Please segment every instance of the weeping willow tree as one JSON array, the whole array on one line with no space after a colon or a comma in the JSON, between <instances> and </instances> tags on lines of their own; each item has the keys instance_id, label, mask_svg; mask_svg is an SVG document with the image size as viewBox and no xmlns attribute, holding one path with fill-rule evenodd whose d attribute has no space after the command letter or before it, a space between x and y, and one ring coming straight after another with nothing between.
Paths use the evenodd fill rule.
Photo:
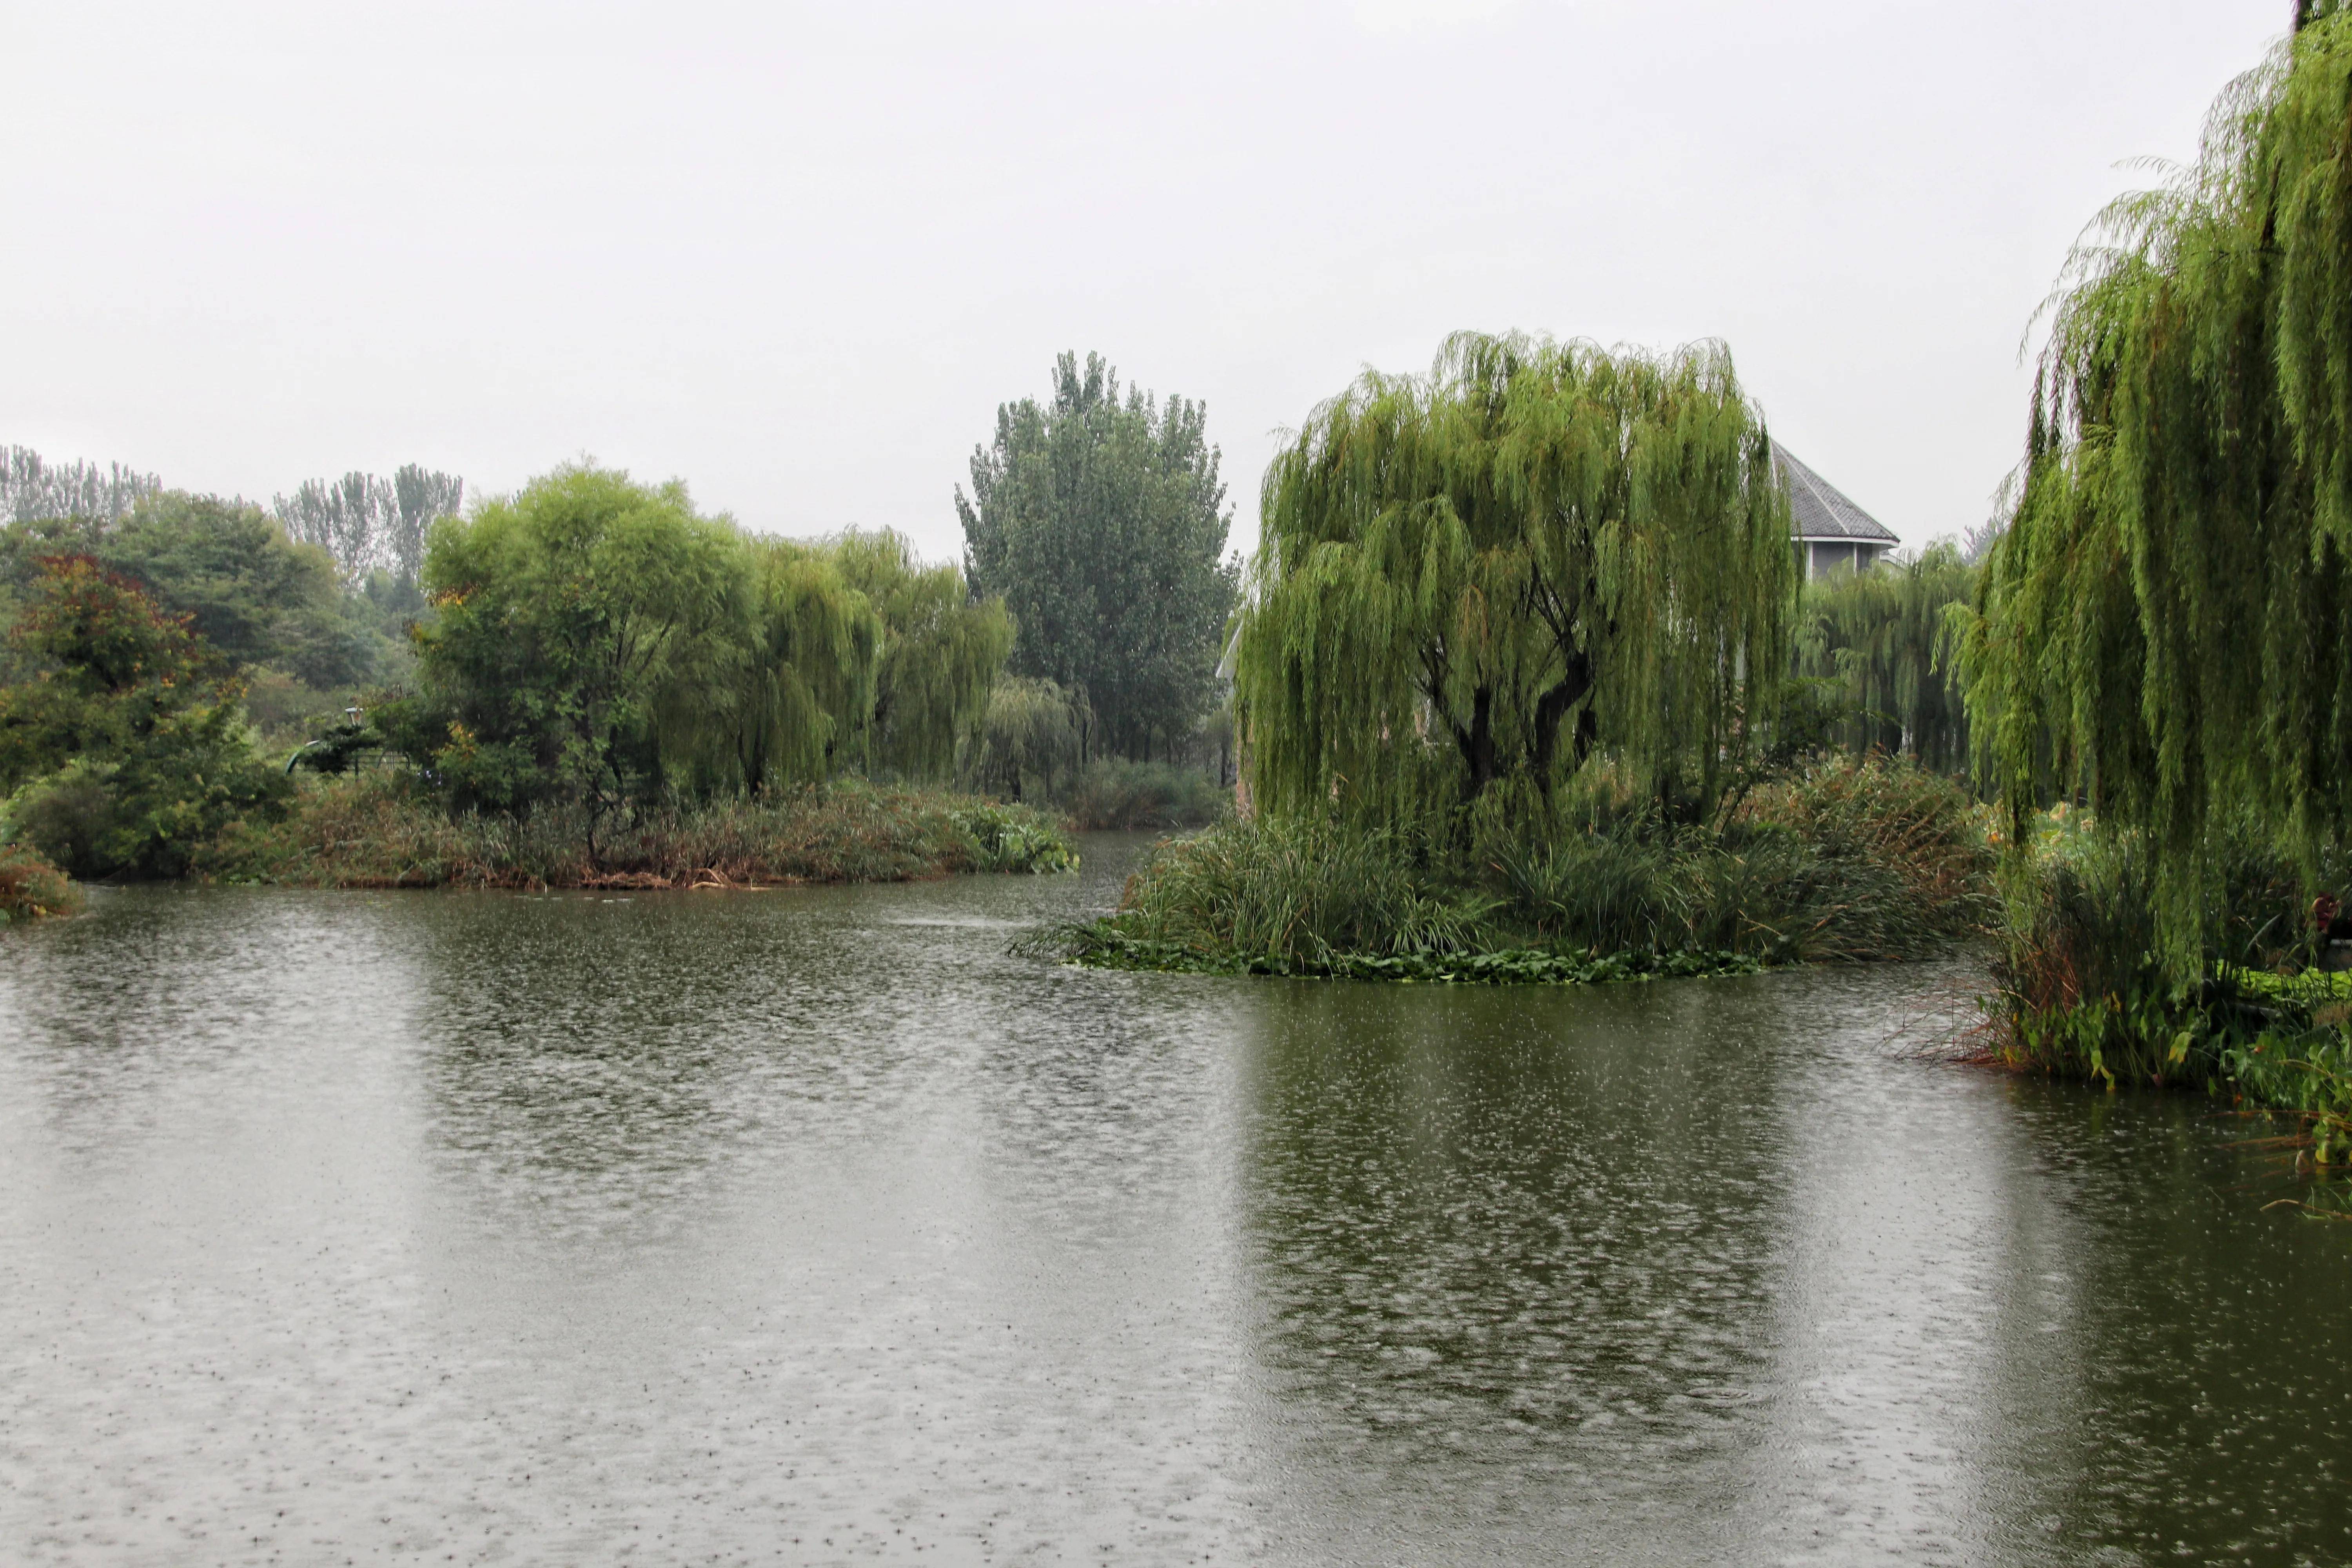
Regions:
<instances>
[{"instance_id":1,"label":"weeping willow tree","mask_svg":"<svg viewBox=\"0 0 2352 1568\"><path fill-rule=\"evenodd\" d=\"M1265 476L1261 544L1237 639L1235 695L1250 793L1258 810L1283 816L1339 806L1391 823L1462 811L1480 830L1538 819L1559 785L1604 752L1677 811L1705 813L1756 738L1761 711L1784 676L1794 574L1788 507L1760 416L1739 390L1727 353L1709 343L1660 356L1521 336L1451 338L1426 378L1369 374L1315 414Z\"/></svg>"},{"instance_id":2,"label":"weeping willow tree","mask_svg":"<svg viewBox=\"0 0 2352 1568\"><path fill-rule=\"evenodd\" d=\"M872 704L883 634L880 617L823 548L785 539L743 538L741 586L720 652L690 670L671 688L663 710L667 744L701 789L750 793L824 779L835 771L837 756L856 740Z\"/></svg>"},{"instance_id":3,"label":"weeping willow tree","mask_svg":"<svg viewBox=\"0 0 2352 1568\"><path fill-rule=\"evenodd\" d=\"M1969 709L1982 767L2007 809L2012 845L2023 845L2029 813L2053 793L2081 793L2096 806L2103 831L2138 841L2151 858L2158 939L2176 974L2194 973L2208 945L2220 844L2250 823L2311 870L2352 826L2352 18L2307 5L2292 37L2216 104L2197 160L2163 186L2113 205L2069 262L2040 369L2013 521L1990 552L1964 644Z\"/></svg>"},{"instance_id":4,"label":"weeping willow tree","mask_svg":"<svg viewBox=\"0 0 2352 1568\"><path fill-rule=\"evenodd\" d=\"M1085 762L1087 732L1095 720L1082 695L1048 679L1013 676L999 681L992 690L983 725L965 754L965 772L973 787L1011 799L1059 800L1063 786L1076 777Z\"/></svg>"},{"instance_id":5,"label":"weeping willow tree","mask_svg":"<svg viewBox=\"0 0 2352 1568\"><path fill-rule=\"evenodd\" d=\"M1958 649L1958 633L1949 610L1970 601L1978 574L1950 543L1937 543L1913 557L1885 563L1867 572L1842 572L1805 586L1796 633L1796 672L1822 693L1828 741L1848 750L1908 756L1937 773L1961 773L1969 763L1968 728Z\"/></svg>"},{"instance_id":6,"label":"weeping willow tree","mask_svg":"<svg viewBox=\"0 0 2352 1568\"><path fill-rule=\"evenodd\" d=\"M868 768L911 779L936 780L950 774L961 748L982 730L990 708L991 693L1013 644L1014 627L1001 598L976 598L969 593L962 573L952 563L925 564L904 535L886 530L874 532L850 531L834 542L829 552L843 579L872 605L882 631L879 662L862 733L862 759Z\"/></svg>"}]
</instances>

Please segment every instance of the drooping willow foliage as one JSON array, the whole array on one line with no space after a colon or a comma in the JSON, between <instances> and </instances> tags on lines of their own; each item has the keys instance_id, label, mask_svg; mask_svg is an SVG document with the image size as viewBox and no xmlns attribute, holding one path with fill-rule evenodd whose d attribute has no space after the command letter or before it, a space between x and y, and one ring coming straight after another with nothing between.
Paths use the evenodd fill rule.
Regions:
<instances>
[{"instance_id":1,"label":"drooping willow foliage","mask_svg":"<svg viewBox=\"0 0 2352 1568\"><path fill-rule=\"evenodd\" d=\"M1866 573L1842 572L1805 586L1795 638L1796 673L1820 691L1819 709L1831 718L1824 740L1846 750L1908 756L1938 773L1960 773L1969 763L1969 734L1955 625L1948 611L1971 600L1977 575L1954 545L1940 542L1910 557L1880 563Z\"/></svg>"},{"instance_id":2,"label":"drooping willow foliage","mask_svg":"<svg viewBox=\"0 0 2352 1568\"><path fill-rule=\"evenodd\" d=\"M2053 792L2081 792L2095 804L2104 830L2139 837L2152 858L2160 939L2176 973L2193 972L2205 950L2214 846L2232 819L2251 819L2310 867L2352 826L2352 18L2311 9L2266 64L2233 84L2213 110L2198 160L2165 186L2115 203L2069 264L2032 404L2027 456L2012 523L1990 552L1964 652L1977 746L2021 845L2026 815Z\"/></svg>"},{"instance_id":3,"label":"drooping willow foliage","mask_svg":"<svg viewBox=\"0 0 2352 1568\"><path fill-rule=\"evenodd\" d=\"M1765 429L1719 344L1658 355L1518 336L1450 339L1427 378L1368 374L1315 414L1266 474L1261 541L1236 648L1235 693L1249 786L1258 810L1297 816L1338 805L1390 823L1465 811L1477 832L1538 819L1560 784L1605 752L1675 808L1704 813L1756 736L1758 718L1784 677L1794 572L1786 494L1773 469Z\"/></svg>"},{"instance_id":4,"label":"drooping willow foliage","mask_svg":"<svg viewBox=\"0 0 2352 1568\"><path fill-rule=\"evenodd\" d=\"M1085 763L1086 736L1095 719L1081 695L1049 680L1009 675L997 682L992 693L980 736L964 752L964 775L981 792L1013 799L1057 800Z\"/></svg>"},{"instance_id":5,"label":"drooping willow foliage","mask_svg":"<svg viewBox=\"0 0 2352 1568\"><path fill-rule=\"evenodd\" d=\"M868 769L908 779L934 780L948 776L956 766L960 749L974 743L991 707L991 693L1013 644L1014 626L1002 599L972 597L961 570L953 563L924 564L905 535L886 531L846 532L830 545L829 554L848 586L863 595L879 618L882 638L873 700L865 727L863 761Z\"/></svg>"},{"instance_id":6,"label":"drooping willow foliage","mask_svg":"<svg viewBox=\"0 0 2352 1568\"><path fill-rule=\"evenodd\" d=\"M669 746L700 789L756 794L777 786L822 780L835 769L837 756L857 743L874 700L883 634L880 617L823 548L790 540L747 538L742 542L743 574L709 657L682 665L665 701L656 705Z\"/></svg>"}]
</instances>

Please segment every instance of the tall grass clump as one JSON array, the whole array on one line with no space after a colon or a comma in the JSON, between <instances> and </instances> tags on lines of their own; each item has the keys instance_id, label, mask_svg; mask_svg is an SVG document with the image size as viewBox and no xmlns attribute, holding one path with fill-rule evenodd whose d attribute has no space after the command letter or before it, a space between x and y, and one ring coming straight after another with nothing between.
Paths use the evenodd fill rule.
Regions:
<instances>
[{"instance_id":1,"label":"tall grass clump","mask_svg":"<svg viewBox=\"0 0 2352 1568\"><path fill-rule=\"evenodd\" d=\"M1549 833L1505 838L1465 859L1443 836L1362 827L1339 820L1230 821L1158 848L1131 879L1114 915L1062 931L1063 951L1081 963L1119 966L1421 978L1591 980L1664 973L1748 972L1767 964L1927 956L1988 932L1997 913L1983 830L1958 784L1896 759L1824 762L1752 791L1713 828L1670 822L1645 794L1601 781L1564 808Z\"/></svg>"}]
</instances>

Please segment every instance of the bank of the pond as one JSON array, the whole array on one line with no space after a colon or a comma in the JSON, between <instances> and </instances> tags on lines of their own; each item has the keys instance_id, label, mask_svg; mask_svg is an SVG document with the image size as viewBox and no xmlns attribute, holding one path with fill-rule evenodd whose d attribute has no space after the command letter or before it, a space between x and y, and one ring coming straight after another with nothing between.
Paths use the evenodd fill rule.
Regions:
<instances>
[{"instance_id":1,"label":"bank of the pond","mask_svg":"<svg viewBox=\"0 0 2352 1568\"><path fill-rule=\"evenodd\" d=\"M1070 961L1085 967L1118 970L1444 984L1582 984L1762 973L1766 963L1753 955L1722 952L1628 952L1581 956L1523 948L1446 954L1334 952L1313 958L1199 952L1176 945L1128 936L1112 918L1059 927L1051 941Z\"/></svg>"},{"instance_id":2,"label":"bank of the pond","mask_svg":"<svg viewBox=\"0 0 2352 1568\"><path fill-rule=\"evenodd\" d=\"M524 816L450 813L408 778L390 772L308 782L278 821L236 823L196 858L194 873L203 879L320 887L626 887L649 889L906 880L972 872L1052 872L1071 868L1076 855L1064 824L1035 810L939 791L879 786L851 780L761 797L593 820L580 808L550 807Z\"/></svg>"},{"instance_id":3,"label":"bank of the pond","mask_svg":"<svg viewBox=\"0 0 2352 1568\"><path fill-rule=\"evenodd\" d=\"M1896 761L1832 760L1759 786L1713 826L1673 826L1640 807L1593 801L1582 821L1563 820L1553 832L1473 853L1448 851L1426 837L1332 822L1234 821L1157 847L1129 881L1115 913L1056 929L1047 945L1076 963L1099 967L1410 981L1590 984L1663 976L1748 973L1774 965L1933 957L1991 934L1998 913L1984 826L1956 783Z\"/></svg>"}]
</instances>

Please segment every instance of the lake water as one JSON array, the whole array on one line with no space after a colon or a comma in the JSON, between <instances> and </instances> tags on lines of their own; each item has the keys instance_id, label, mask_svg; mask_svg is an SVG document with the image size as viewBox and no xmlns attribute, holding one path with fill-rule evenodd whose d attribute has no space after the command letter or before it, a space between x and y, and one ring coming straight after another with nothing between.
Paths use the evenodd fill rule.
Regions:
<instances>
[{"instance_id":1,"label":"lake water","mask_svg":"<svg viewBox=\"0 0 2352 1568\"><path fill-rule=\"evenodd\" d=\"M2189 1097L2106 1096L1923 1061L1887 1037L1962 971L1895 967L1594 989L1402 987L1075 972L1007 952L1037 919L1108 903L1135 842L1102 838L1081 876L728 895L338 894L238 889L102 889L85 920L0 934L0 1562L14 1563L1058 1562L2086 1563L2352 1562L2352 1229L2263 1205L2296 1188L2241 1123Z\"/></svg>"}]
</instances>

